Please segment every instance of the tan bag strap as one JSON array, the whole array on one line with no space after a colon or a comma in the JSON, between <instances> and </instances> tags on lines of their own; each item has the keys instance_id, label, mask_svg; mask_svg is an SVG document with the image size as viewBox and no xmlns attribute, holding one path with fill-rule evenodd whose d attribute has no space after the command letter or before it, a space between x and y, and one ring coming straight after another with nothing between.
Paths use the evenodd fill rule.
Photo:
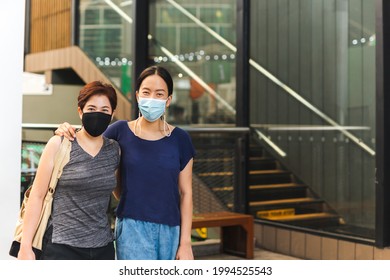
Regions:
<instances>
[{"instance_id":1,"label":"tan bag strap","mask_svg":"<svg viewBox=\"0 0 390 280\"><path fill-rule=\"evenodd\" d=\"M52 196L54 194L58 179L61 177L63 169L64 166L69 162L70 156L71 143L70 140L65 137L64 136L59 149L59 150L56 155L52 174L49 185L48 191L46 195L46 198Z\"/></svg>"}]
</instances>

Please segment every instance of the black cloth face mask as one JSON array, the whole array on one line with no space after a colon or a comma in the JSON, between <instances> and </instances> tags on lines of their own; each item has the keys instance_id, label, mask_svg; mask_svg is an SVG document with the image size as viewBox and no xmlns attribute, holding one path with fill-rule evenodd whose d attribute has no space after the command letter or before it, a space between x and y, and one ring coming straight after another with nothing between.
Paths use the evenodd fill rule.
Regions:
<instances>
[{"instance_id":1,"label":"black cloth face mask","mask_svg":"<svg viewBox=\"0 0 390 280\"><path fill-rule=\"evenodd\" d=\"M89 134L94 137L100 136L107 128L111 121L111 115L109 114L104 113L100 112L89 112L87 113L83 113L82 118L82 122L83 126L87 132Z\"/></svg>"}]
</instances>

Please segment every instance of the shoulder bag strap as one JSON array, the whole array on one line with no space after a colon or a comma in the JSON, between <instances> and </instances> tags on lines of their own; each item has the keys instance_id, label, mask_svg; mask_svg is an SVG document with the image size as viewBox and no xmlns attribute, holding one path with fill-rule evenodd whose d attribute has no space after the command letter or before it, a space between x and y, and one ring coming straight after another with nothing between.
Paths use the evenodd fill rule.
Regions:
<instances>
[{"instance_id":1,"label":"shoulder bag strap","mask_svg":"<svg viewBox=\"0 0 390 280\"><path fill-rule=\"evenodd\" d=\"M49 185L49 187L47 195L52 196L54 193L57 183L58 179L60 178L62 174L63 168L69 161L70 157L71 144L70 140L64 137L63 138L59 150L56 155L55 160L54 166L52 174Z\"/></svg>"}]
</instances>

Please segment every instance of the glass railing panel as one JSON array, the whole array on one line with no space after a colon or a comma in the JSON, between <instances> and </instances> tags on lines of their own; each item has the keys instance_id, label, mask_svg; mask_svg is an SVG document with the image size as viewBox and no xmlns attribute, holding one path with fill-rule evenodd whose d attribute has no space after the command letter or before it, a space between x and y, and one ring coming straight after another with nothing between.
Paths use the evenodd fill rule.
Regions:
<instances>
[{"instance_id":1,"label":"glass railing panel","mask_svg":"<svg viewBox=\"0 0 390 280\"><path fill-rule=\"evenodd\" d=\"M193 175L194 205L194 212L199 213L225 211L234 209L234 185L237 180L237 168L236 164L237 160L237 156L235 152L237 143L236 139L241 134L227 131L208 131L198 128L193 130L189 130L194 146L197 152L197 156L194 160Z\"/></svg>"},{"instance_id":2,"label":"glass railing panel","mask_svg":"<svg viewBox=\"0 0 390 280\"><path fill-rule=\"evenodd\" d=\"M131 84L132 80L131 75L132 59L131 34L132 30L131 23L132 1L116 0L80 0L80 32L79 45L86 53L100 70L120 89L122 93L130 99L131 95Z\"/></svg>"},{"instance_id":3,"label":"glass railing panel","mask_svg":"<svg viewBox=\"0 0 390 280\"><path fill-rule=\"evenodd\" d=\"M375 23L375 2L355 0L343 1L334 0L304 1L274 1L270 0L258 1L252 0L251 5L251 82L250 86L251 126L259 130L268 142L264 144L280 158L283 163L308 185L336 211L341 215L344 222L343 232L373 238L375 227ZM279 2L287 3L281 6Z\"/></svg>"},{"instance_id":4,"label":"glass railing panel","mask_svg":"<svg viewBox=\"0 0 390 280\"><path fill-rule=\"evenodd\" d=\"M225 125L235 123L235 51L219 41L217 37L221 36L235 46L235 33L236 1L231 0L205 1L171 1L153 0L151 4L151 14L155 14L150 23L151 51L151 57L155 62L169 69L174 79L174 93L173 102L167 113L169 122L179 124Z\"/></svg>"}]
</instances>

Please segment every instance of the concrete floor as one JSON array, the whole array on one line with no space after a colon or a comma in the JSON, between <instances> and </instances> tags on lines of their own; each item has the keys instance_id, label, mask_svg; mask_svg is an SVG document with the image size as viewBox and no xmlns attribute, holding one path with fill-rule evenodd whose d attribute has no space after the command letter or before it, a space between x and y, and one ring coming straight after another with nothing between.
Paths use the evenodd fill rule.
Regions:
<instances>
[{"instance_id":1,"label":"concrete floor","mask_svg":"<svg viewBox=\"0 0 390 280\"><path fill-rule=\"evenodd\" d=\"M254 251L254 260L300 260L300 259L293 257L284 255L259 248L255 248ZM212 255L211 255L195 257L195 260L245 260L245 258L243 258L231 255L225 254L214 254Z\"/></svg>"}]
</instances>

